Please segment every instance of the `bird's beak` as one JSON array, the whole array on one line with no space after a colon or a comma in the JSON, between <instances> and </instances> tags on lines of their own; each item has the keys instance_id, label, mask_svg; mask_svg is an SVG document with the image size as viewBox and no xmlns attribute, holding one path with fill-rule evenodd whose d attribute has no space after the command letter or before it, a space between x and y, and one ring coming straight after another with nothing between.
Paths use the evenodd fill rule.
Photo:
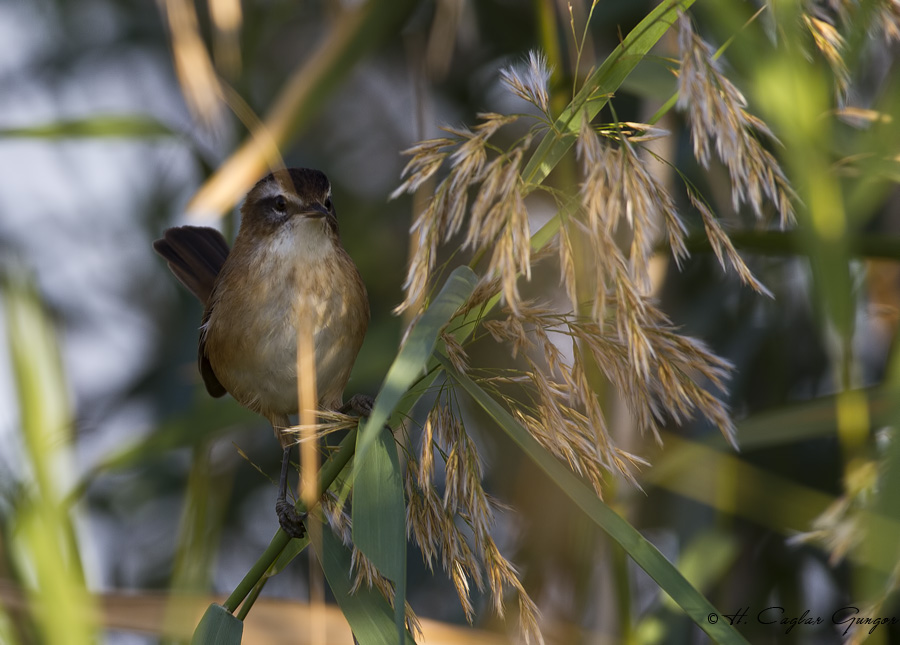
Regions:
<instances>
[{"instance_id":1,"label":"bird's beak","mask_svg":"<svg viewBox=\"0 0 900 645\"><path fill-rule=\"evenodd\" d=\"M304 210L302 214L307 217L314 218L318 218L325 217L330 215L329 211L322 205L318 203L314 203L310 205Z\"/></svg>"}]
</instances>

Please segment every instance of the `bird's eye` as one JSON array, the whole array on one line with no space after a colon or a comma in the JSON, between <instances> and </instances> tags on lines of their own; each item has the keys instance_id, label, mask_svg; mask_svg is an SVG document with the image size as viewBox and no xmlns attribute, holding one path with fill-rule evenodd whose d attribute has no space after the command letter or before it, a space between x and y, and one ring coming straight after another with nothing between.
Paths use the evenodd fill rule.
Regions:
<instances>
[{"instance_id":1,"label":"bird's eye","mask_svg":"<svg viewBox=\"0 0 900 645\"><path fill-rule=\"evenodd\" d=\"M286 200L283 195L279 195L274 198L273 202L273 206L276 212L281 213L285 213L287 209L287 204Z\"/></svg>"},{"instance_id":2,"label":"bird's eye","mask_svg":"<svg viewBox=\"0 0 900 645\"><path fill-rule=\"evenodd\" d=\"M323 204L325 208L329 211L331 211L333 206L331 198L329 197L328 199L327 197Z\"/></svg>"}]
</instances>

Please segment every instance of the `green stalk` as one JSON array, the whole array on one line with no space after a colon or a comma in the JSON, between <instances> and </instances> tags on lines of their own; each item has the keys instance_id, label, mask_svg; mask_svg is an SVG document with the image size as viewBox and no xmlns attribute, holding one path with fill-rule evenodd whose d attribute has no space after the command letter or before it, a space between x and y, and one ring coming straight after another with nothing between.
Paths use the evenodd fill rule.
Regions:
<instances>
[{"instance_id":1,"label":"green stalk","mask_svg":"<svg viewBox=\"0 0 900 645\"><path fill-rule=\"evenodd\" d=\"M243 622L248 614L253 605L259 596L269 577L270 576L266 575L256 583L244 601L240 606L238 611L235 615L237 619ZM267 573L271 569L271 565L267 571Z\"/></svg>"},{"instance_id":2,"label":"green stalk","mask_svg":"<svg viewBox=\"0 0 900 645\"><path fill-rule=\"evenodd\" d=\"M274 563L290 542L292 538L279 528L269 545L228 598L223 605L232 615L241 603L250 595L256 585L263 580ZM358 428L352 428L338 446L338 451L323 466L319 472L319 490L325 491L330 487L337 477L353 456L355 452ZM298 513L304 513L308 511L302 501L298 501L295 506ZM246 615L247 611L242 610L242 615ZM254 595L252 601L258 594L258 590Z\"/></svg>"}]
</instances>

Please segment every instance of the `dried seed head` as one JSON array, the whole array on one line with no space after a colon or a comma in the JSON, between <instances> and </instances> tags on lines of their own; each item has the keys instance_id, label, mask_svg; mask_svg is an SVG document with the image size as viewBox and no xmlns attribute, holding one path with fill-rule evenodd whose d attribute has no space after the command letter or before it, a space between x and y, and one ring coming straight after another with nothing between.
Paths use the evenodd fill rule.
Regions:
<instances>
[{"instance_id":1,"label":"dried seed head","mask_svg":"<svg viewBox=\"0 0 900 645\"><path fill-rule=\"evenodd\" d=\"M358 417L328 410L316 410L317 423L307 425L301 424L282 429L285 433L297 435L297 443L308 441L317 441L321 438L334 432L350 429L356 427L360 421ZM305 438L299 438L309 431Z\"/></svg>"},{"instance_id":2,"label":"dried seed head","mask_svg":"<svg viewBox=\"0 0 900 645\"><path fill-rule=\"evenodd\" d=\"M504 82L514 94L536 106L544 114L549 115L549 94L548 90L551 71L548 66L545 56L541 52L530 51L526 65L512 66L501 71L501 77Z\"/></svg>"},{"instance_id":3,"label":"dried seed head","mask_svg":"<svg viewBox=\"0 0 900 645\"><path fill-rule=\"evenodd\" d=\"M792 201L794 194L775 157L762 147L752 130L771 136L767 128L760 129L761 121L746 112L746 99L722 72L712 50L693 30L689 18L683 15L679 21L679 46L682 58L681 69L678 76L679 96L677 105L686 115L690 125L695 157L705 168L709 167L712 143L715 142L716 154L728 169L732 184L732 201L736 211L743 202L751 207L756 216L761 218L763 213L763 197L769 198L781 218L781 225L786 226L794 221Z\"/></svg>"},{"instance_id":4,"label":"dried seed head","mask_svg":"<svg viewBox=\"0 0 900 645\"><path fill-rule=\"evenodd\" d=\"M807 14L803 14L804 23L812 35L817 49L825 59L831 69L835 82L835 89L839 104L843 104L849 90L850 80L849 70L843 58L843 52L845 45L844 39L833 25L822 19Z\"/></svg>"},{"instance_id":5,"label":"dried seed head","mask_svg":"<svg viewBox=\"0 0 900 645\"><path fill-rule=\"evenodd\" d=\"M527 138L507 152L488 160L488 140L502 127L517 120L516 116L486 113L478 115L482 122L473 130L444 128L457 139L440 139L422 143L408 151L414 157L405 170L406 179L394 194L414 190L435 173L440 165L449 162L449 174L440 182L426 208L417 216L411 229L417 239L404 286L406 297L394 312L400 313L421 302L435 263L438 244L448 241L462 229L469 203L469 192L478 190L476 200L472 206L463 247L477 252L492 251L490 274L500 278L505 299L515 304L518 300L515 276L519 271L530 277L530 234L520 174L520 168L524 152L531 144Z\"/></svg>"},{"instance_id":6,"label":"dried seed head","mask_svg":"<svg viewBox=\"0 0 900 645\"><path fill-rule=\"evenodd\" d=\"M677 212L671 195L648 169L630 141L622 138L616 147L603 141L589 123L584 120L575 145L584 178L581 187L582 213L569 221L561 235L570 236L574 227L578 227L591 251L590 260L594 263L596 295L593 301L592 318L601 323L606 309L606 289L649 292L649 268L659 228L664 228L675 259L679 262L688 255L685 243L686 229ZM624 255L614 237L625 222L631 235L629 254ZM577 311L579 303L575 303L573 281L570 277L567 289Z\"/></svg>"},{"instance_id":7,"label":"dried seed head","mask_svg":"<svg viewBox=\"0 0 900 645\"><path fill-rule=\"evenodd\" d=\"M758 293L771 297L775 296L754 276L743 260L730 239L706 203L697 196L693 191L689 189L688 194L691 202L701 215L708 240L723 270L730 266L734 269L743 283L748 285Z\"/></svg>"},{"instance_id":8,"label":"dried seed head","mask_svg":"<svg viewBox=\"0 0 900 645\"><path fill-rule=\"evenodd\" d=\"M890 44L900 42L900 2L897 0L883 0L880 2L876 3L875 14L873 21L873 27L879 29L886 44Z\"/></svg>"},{"instance_id":9,"label":"dried seed head","mask_svg":"<svg viewBox=\"0 0 900 645\"><path fill-rule=\"evenodd\" d=\"M425 182L433 176L442 165L449 153L446 149L454 145L455 141L448 138L440 138L421 142L403 151L403 154L412 157L404 169L401 176L406 178L390 195L390 199L395 199L404 193L413 193Z\"/></svg>"},{"instance_id":10,"label":"dried seed head","mask_svg":"<svg viewBox=\"0 0 900 645\"><path fill-rule=\"evenodd\" d=\"M660 238L665 236L677 263L687 256L686 229L666 186L650 171L641 141L664 135L647 124L624 122L600 130L584 119L575 138L582 179L578 194L558 201L563 204L558 245L561 279L576 316L524 300L518 292L518 276L530 277L534 257L525 195L535 187L525 184L521 171L531 143L527 137L502 151L489 139L517 117L483 113L477 127L446 129L451 136L414 146L399 191L417 190L443 166L446 173L411 229L418 242L407 275L404 310L422 301L433 272L439 246L455 236L457 245L487 259L487 267L474 293L459 311L467 313L502 295L506 317L477 323L526 367L519 373L488 373L470 365L465 350L451 334L442 335L453 368L466 372L494 395L547 451L587 480L600 495L609 472L619 474L637 486L635 472L647 463L617 446L608 429L604 408L585 372L595 365L618 390L638 426L658 440L661 425L704 416L733 442L734 427L726 404L712 392L723 389L732 367L695 340L681 336L649 297L649 266ZM430 569L436 559L452 579L468 620L474 619L470 588L489 586L496 613L504 614L503 590L518 594L519 619L526 641L541 641L536 606L526 593L512 564L503 558L491 536L495 503L482 488L482 467L476 446L461 422L451 388L443 386L426 421L419 453L407 453L408 536L417 542ZM793 217L790 188L773 156L759 144L756 135L774 138L763 122L746 112L746 102L738 90L722 75L708 47L683 23L679 107L688 108L696 157L706 167L715 153L730 170L735 208L745 203L761 216L764 198L773 202L785 223ZM734 269L745 283L762 293L768 293L749 270L711 209L689 189L688 195L698 212L719 262ZM503 78L513 91L547 113L546 64L533 56L527 69L504 70ZM593 294L592 303L576 302L584 293ZM444 474L443 489L435 484L435 472ZM361 582L371 579L362 563Z\"/></svg>"},{"instance_id":11,"label":"dried seed head","mask_svg":"<svg viewBox=\"0 0 900 645\"><path fill-rule=\"evenodd\" d=\"M419 462L408 452L405 485L408 502L408 533L419 545L429 569L433 568L434 560L438 558L453 582L468 621L474 620L474 608L470 595L472 582L480 590L484 588L485 573L491 589L497 613L503 615L503 588L510 585L526 597L527 606L534 608L534 604L516 579L514 567L500 555L491 536L496 502L487 495L482 486L482 466L475 443L471 440L445 397L449 397L449 390L442 391L426 422ZM436 490L433 479L435 469L433 463L437 454L444 458L445 489L442 497ZM457 518L470 530L470 539L459 527ZM362 577L363 582L369 579L367 571ZM522 623L523 629L529 630L528 625Z\"/></svg>"}]
</instances>

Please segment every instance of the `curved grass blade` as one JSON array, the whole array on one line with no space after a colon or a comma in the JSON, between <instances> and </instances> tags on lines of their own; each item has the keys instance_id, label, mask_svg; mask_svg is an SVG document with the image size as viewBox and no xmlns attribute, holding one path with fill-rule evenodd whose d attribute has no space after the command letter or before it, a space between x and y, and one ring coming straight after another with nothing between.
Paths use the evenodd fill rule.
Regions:
<instances>
[{"instance_id":1,"label":"curved grass blade","mask_svg":"<svg viewBox=\"0 0 900 645\"><path fill-rule=\"evenodd\" d=\"M443 368L494 420L500 427L550 478L581 510L625 550L628 554L685 612L716 643L748 643L737 631L722 620L712 624L708 619L712 614L721 615L711 603L685 579L683 575L648 541L631 525L597 497L593 491L561 463L550 455L502 406L466 375L456 371L446 358L438 356Z\"/></svg>"},{"instance_id":2,"label":"curved grass blade","mask_svg":"<svg viewBox=\"0 0 900 645\"><path fill-rule=\"evenodd\" d=\"M353 525L354 542L371 559L380 572L395 583L395 623L399 633L404 633L405 582L406 570L405 508L399 464L391 435L383 429L391 414L406 392L423 371L431 358L438 336L447 323L472 293L477 282L477 275L465 265L454 270L439 293L412 330L389 370L378 394L372 412L358 435L353 471L354 490ZM376 444L379 449L367 454Z\"/></svg>"},{"instance_id":3,"label":"curved grass blade","mask_svg":"<svg viewBox=\"0 0 900 645\"><path fill-rule=\"evenodd\" d=\"M322 566L328 583L359 644L364 645L381 645L398 642L393 609L377 590L364 586L351 593L351 581L353 577L350 551L344 545L319 518L310 514L308 525L311 543ZM416 645L412 635L404 628L402 638L399 642L403 645ZM309 526L314 522L320 522L319 526Z\"/></svg>"},{"instance_id":4,"label":"curved grass blade","mask_svg":"<svg viewBox=\"0 0 900 645\"><path fill-rule=\"evenodd\" d=\"M400 465L392 433L385 427L378 434L367 459L362 464L356 479L353 494L352 521L353 541L357 548L367 556L381 573L395 584L394 606L395 610L395 621L401 643L405 625L406 533L406 510Z\"/></svg>"},{"instance_id":5,"label":"curved grass blade","mask_svg":"<svg viewBox=\"0 0 900 645\"><path fill-rule=\"evenodd\" d=\"M397 404L409 388L421 374L430 359L439 334L454 314L472 293L477 282L477 275L469 268L461 265L452 272L441 290L411 331L406 341L393 362L377 395L373 409L358 437L353 468L354 482L380 430L389 419Z\"/></svg>"}]
</instances>

